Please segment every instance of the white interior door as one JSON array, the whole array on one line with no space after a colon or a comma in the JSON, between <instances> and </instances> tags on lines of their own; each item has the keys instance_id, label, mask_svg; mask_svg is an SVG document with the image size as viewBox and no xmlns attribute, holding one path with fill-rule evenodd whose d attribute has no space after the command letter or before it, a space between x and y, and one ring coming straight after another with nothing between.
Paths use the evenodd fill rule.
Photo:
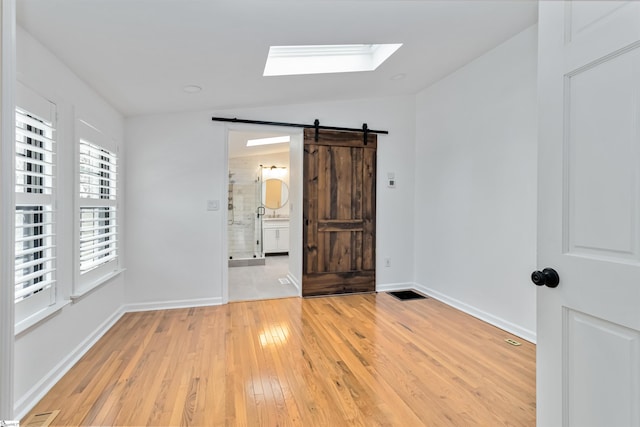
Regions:
<instances>
[{"instance_id":1,"label":"white interior door","mask_svg":"<svg viewBox=\"0 0 640 427\"><path fill-rule=\"evenodd\" d=\"M640 2L588 1L541 1L539 19L539 203L538 268L552 267L559 273L560 281L558 288L539 287L537 296L538 316L537 342L538 346L538 426L557 426L640 426Z\"/></svg>"}]
</instances>

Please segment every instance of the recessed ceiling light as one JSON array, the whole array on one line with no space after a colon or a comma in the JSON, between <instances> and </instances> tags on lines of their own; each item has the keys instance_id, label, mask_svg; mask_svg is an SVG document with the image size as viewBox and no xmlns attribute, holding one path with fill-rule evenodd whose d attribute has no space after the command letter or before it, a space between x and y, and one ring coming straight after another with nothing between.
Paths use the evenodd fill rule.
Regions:
<instances>
[{"instance_id":1,"label":"recessed ceiling light","mask_svg":"<svg viewBox=\"0 0 640 427\"><path fill-rule=\"evenodd\" d=\"M201 91L202 91L202 87L195 85L188 85L183 87L183 91L187 93L197 93Z\"/></svg>"},{"instance_id":2,"label":"recessed ceiling light","mask_svg":"<svg viewBox=\"0 0 640 427\"><path fill-rule=\"evenodd\" d=\"M256 139L248 140L246 146L253 146L273 144L282 143L286 143L290 142L290 136L286 135L287 136L281 136L265 138Z\"/></svg>"},{"instance_id":3,"label":"recessed ceiling light","mask_svg":"<svg viewBox=\"0 0 640 427\"><path fill-rule=\"evenodd\" d=\"M295 46L271 46L269 52L263 75L268 76L312 74L369 71L374 70L393 54L402 44L356 44L352 45L317 45Z\"/></svg>"}]
</instances>

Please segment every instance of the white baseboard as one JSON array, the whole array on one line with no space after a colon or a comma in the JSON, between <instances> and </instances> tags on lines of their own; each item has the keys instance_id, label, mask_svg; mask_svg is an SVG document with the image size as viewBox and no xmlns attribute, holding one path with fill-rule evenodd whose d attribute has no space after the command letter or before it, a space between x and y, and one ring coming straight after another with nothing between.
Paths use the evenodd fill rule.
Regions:
<instances>
[{"instance_id":1,"label":"white baseboard","mask_svg":"<svg viewBox=\"0 0 640 427\"><path fill-rule=\"evenodd\" d=\"M24 395L16 401L14 408L15 419L22 419L33 407L73 366L126 312L134 312L219 305L223 304L222 298L201 298L203 299L180 300L156 302L137 303L124 305L106 320L73 351ZM409 289L414 289L423 293L457 309L533 343L537 342L535 331L529 331L503 319L499 318L439 292L416 283L377 284L376 291L380 292ZM289 273L286 277L300 290L300 283Z\"/></svg>"},{"instance_id":2,"label":"white baseboard","mask_svg":"<svg viewBox=\"0 0 640 427\"><path fill-rule=\"evenodd\" d=\"M415 288L415 284L413 283L390 283L388 284L376 284L376 291L378 292L382 292L413 289Z\"/></svg>"},{"instance_id":3,"label":"white baseboard","mask_svg":"<svg viewBox=\"0 0 640 427\"><path fill-rule=\"evenodd\" d=\"M206 298L183 300L164 301L137 303L127 304L123 307L125 312L134 312L147 311L160 310L184 308L198 307L219 305L223 305L223 299L221 298Z\"/></svg>"},{"instance_id":4,"label":"white baseboard","mask_svg":"<svg viewBox=\"0 0 640 427\"><path fill-rule=\"evenodd\" d=\"M33 407L36 403L42 399L51 389L80 359L122 316L125 312L122 306L107 319L66 357L61 361L45 376L37 383L24 395L17 400L14 406L14 418L19 420L23 418Z\"/></svg>"},{"instance_id":5,"label":"white baseboard","mask_svg":"<svg viewBox=\"0 0 640 427\"><path fill-rule=\"evenodd\" d=\"M203 298L205 299L183 300L129 304L122 306L106 320L65 358L61 361L46 375L25 394L17 400L14 406L14 417L21 420L33 407L37 402L43 398L46 394L78 361L125 313L131 312L196 307L201 306L222 305L222 298Z\"/></svg>"},{"instance_id":6,"label":"white baseboard","mask_svg":"<svg viewBox=\"0 0 640 427\"><path fill-rule=\"evenodd\" d=\"M536 343L536 332L525 329L508 321L485 312L477 308L456 299L448 296L437 291L416 283L414 289L423 293L470 315L508 332L534 344Z\"/></svg>"},{"instance_id":7,"label":"white baseboard","mask_svg":"<svg viewBox=\"0 0 640 427\"><path fill-rule=\"evenodd\" d=\"M299 281L289 272L287 275L287 277L292 284L296 287L299 297L301 294L301 285Z\"/></svg>"}]
</instances>

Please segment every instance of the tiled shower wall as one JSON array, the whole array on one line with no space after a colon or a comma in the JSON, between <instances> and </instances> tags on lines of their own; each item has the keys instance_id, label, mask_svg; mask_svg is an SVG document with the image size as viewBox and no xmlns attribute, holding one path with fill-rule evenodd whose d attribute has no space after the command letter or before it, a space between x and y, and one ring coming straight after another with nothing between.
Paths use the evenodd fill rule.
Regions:
<instances>
[{"instance_id":1,"label":"tiled shower wall","mask_svg":"<svg viewBox=\"0 0 640 427\"><path fill-rule=\"evenodd\" d=\"M228 234L229 256L235 259L258 257L262 255L257 242L260 238L256 221L256 209L262 202L257 199L260 171L260 165L286 167L289 171L289 152L255 156L229 158L229 171L232 175L230 179L229 190L233 189L233 209L228 209ZM276 212L282 216L289 212L288 204ZM288 186L289 178L288 173L283 180ZM269 214L274 213L270 209Z\"/></svg>"},{"instance_id":2,"label":"tiled shower wall","mask_svg":"<svg viewBox=\"0 0 640 427\"><path fill-rule=\"evenodd\" d=\"M251 258L255 256L260 256L256 242L259 238L256 234L256 209L259 204L257 188L260 184L258 180L260 170L255 162L247 158L234 158L229 160L229 171L231 175L229 183L229 196L231 200L228 204L228 232L229 256L235 258Z\"/></svg>"}]
</instances>

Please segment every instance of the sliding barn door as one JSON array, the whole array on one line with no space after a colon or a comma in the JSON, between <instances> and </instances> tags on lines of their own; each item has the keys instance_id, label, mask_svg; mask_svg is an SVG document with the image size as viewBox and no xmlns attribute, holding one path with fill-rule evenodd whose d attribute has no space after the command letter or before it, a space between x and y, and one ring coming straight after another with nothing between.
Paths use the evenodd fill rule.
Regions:
<instances>
[{"instance_id":1,"label":"sliding barn door","mask_svg":"<svg viewBox=\"0 0 640 427\"><path fill-rule=\"evenodd\" d=\"M366 145L362 133L337 131L319 131L317 142L315 129L305 129L304 140L304 194L303 271L302 296L312 296L375 291L376 158L377 135L368 134Z\"/></svg>"}]
</instances>

